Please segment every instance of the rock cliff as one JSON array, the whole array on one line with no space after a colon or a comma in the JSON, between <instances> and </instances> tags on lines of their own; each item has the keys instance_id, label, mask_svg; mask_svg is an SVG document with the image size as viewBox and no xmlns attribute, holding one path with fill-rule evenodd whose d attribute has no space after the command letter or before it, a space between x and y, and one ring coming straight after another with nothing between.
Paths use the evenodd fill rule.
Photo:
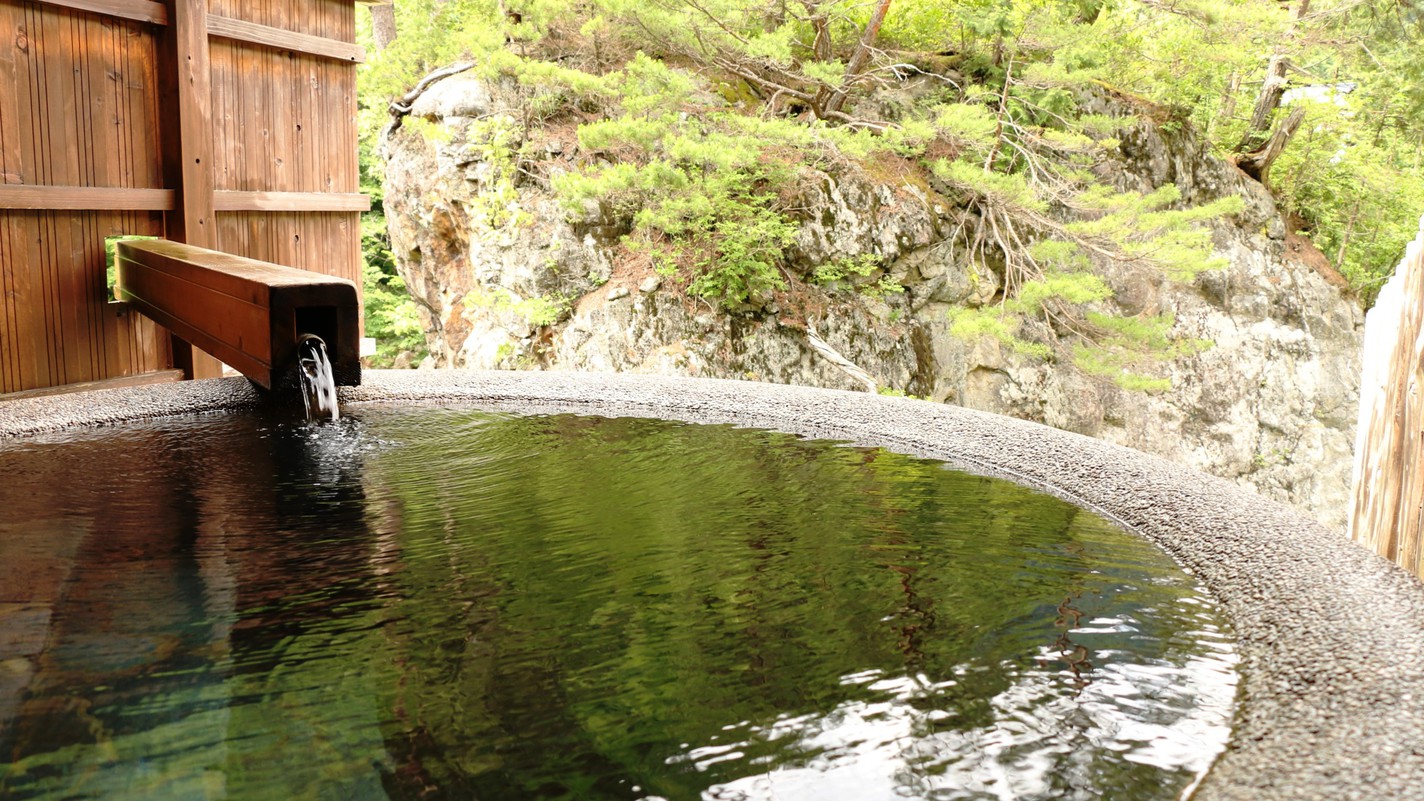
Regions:
<instances>
[{"instance_id":1,"label":"rock cliff","mask_svg":"<svg viewBox=\"0 0 1424 801\"><path fill-rule=\"evenodd\" d=\"M789 275L860 254L874 254L903 292L879 292L855 276L821 285L800 282L731 313L692 296L616 246L629 224L596 203L573 215L549 190L548 178L585 160L570 122L530 126L517 88L463 74L435 83L415 100L403 125L393 127L383 139L390 238L400 271L425 316L433 367L624 371L736 378L853 389L878 387L1028 419L1146 451L1255 488L1264 495L1294 503L1336 529L1344 526L1357 404L1363 312L1330 278L1322 256L1287 228L1269 193L1182 130L1141 121L1127 123L1109 170L1114 184L1142 191L1173 182L1187 203L1203 203L1233 193L1245 200L1245 210L1213 225L1214 247L1230 264L1183 285L1131 264L1112 265L1106 272L1120 313L1172 312L1177 334L1215 343L1165 364L1173 389L1159 393L1131 392L1065 364L1018 355L991 338L966 341L951 335L950 309L993 302L999 279L992 265L967 263L953 236L962 214L906 160L865 164L847 159L802 172L794 204L797 229Z\"/></svg>"}]
</instances>

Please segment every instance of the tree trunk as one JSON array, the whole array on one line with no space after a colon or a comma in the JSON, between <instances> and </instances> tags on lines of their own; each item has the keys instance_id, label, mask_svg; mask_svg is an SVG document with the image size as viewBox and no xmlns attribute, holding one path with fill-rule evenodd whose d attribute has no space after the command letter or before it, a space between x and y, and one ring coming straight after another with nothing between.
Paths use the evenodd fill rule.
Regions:
<instances>
[{"instance_id":1,"label":"tree trunk","mask_svg":"<svg viewBox=\"0 0 1424 801\"><path fill-rule=\"evenodd\" d=\"M1212 131L1218 126L1221 121L1230 121L1234 115L1236 108L1236 95L1240 88L1241 76L1239 72L1234 71L1229 76L1228 85L1223 95L1220 108L1208 124L1208 139L1210 139Z\"/></svg>"},{"instance_id":2,"label":"tree trunk","mask_svg":"<svg viewBox=\"0 0 1424 801\"><path fill-rule=\"evenodd\" d=\"M814 35L812 50L816 60L822 62L829 62L834 58L833 45L829 28L829 18L823 14L819 13L819 9L806 3L808 13L814 14L810 19ZM833 97L832 90L823 87L817 90L815 98L812 102L812 112L819 117Z\"/></svg>"},{"instance_id":3,"label":"tree trunk","mask_svg":"<svg viewBox=\"0 0 1424 801\"><path fill-rule=\"evenodd\" d=\"M985 172L990 172L1002 147L1004 132L1004 121L1007 114L1007 101L1012 79L1012 70L1015 62L1011 54L1005 73L1005 78L1000 95L996 119L996 127L994 135L994 144L984 163L983 168Z\"/></svg>"},{"instance_id":4,"label":"tree trunk","mask_svg":"<svg viewBox=\"0 0 1424 801\"><path fill-rule=\"evenodd\" d=\"M862 35L860 42L845 71L845 82L862 73L869 62L872 51L892 0L879 0L876 8ZM846 93L843 88L831 97L827 105L827 110L833 112L840 111L846 99Z\"/></svg>"},{"instance_id":5,"label":"tree trunk","mask_svg":"<svg viewBox=\"0 0 1424 801\"><path fill-rule=\"evenodd\" d=\"M1263 184L1267 184L1269 170L1273 162L1278 158L1298 129L1306 114L1305 107L1296 107L1272 134L1265 144L1252 152L1240 154L1236 158L1237 165L1249 176Z\"/></svg>"},{"instance_id":6,"label":"tree trunk","mask_svg":"<svg viewBox=\"0 0 1424 801\"><path fill-rule=\"evenodd\" d=\"M1290 65L1289 56L1284 52L1287 44L1282 44L1269 60L1264 81L1255 103L1247 130L1235 149L1237 163L1246 173L1264 184L1270 165L1280 154L1301 123L1305 114L1304 108L1296 108L1274 132L1270 134L1272 120L1286 89L1286 75ZM1287 43L1294 38L1301 19L1309 13L1310 0L1300 0L1293 13L1290 25L1284 37Z\"/></svg>"},{"instance_id":7,"label":"tree trunk","mask_svg":"<svg viewBox=\"0 0 1424 801\"><path fill-rule=\"evenodd\" d=\"M830 61L833 57L832 43L829 28L829 18L823 15L812 16L810 21L814 32L814 37L812 49L814 57L819 61Z\"/></svg>"},{"instance_id":8,"label":"tree trunk","mask_svg":"<svg viewBox=\"0 0 1424 801\"><path fill-rule=\"evenodd\" d=\"M372 30L376 48L379 51L386 49L398 36L393 5L386 4L369 6L372 19Z\"/></svg>"},{"instance_id":9,"label":"tree trunk","mask_svg":"<svg viewBox=\"0 0 1424 801\"><path fill-rule=\"evenodd\" d=\"M1338 270L1343 266L1347 250L1358 216L1361 201L1357 200L1354 204L1351 211L1344 234L1339 245L1334 263Z\"/></svg>"},{"instance_id":10,"label":"tree trunk","mask_svg":"<svg viewBox=\"0 0 1424 801\"><path fill-rule=\"evenodd\" d=\"M1246 153L1258 147L1267 136L1273 114L1279 106L1286 87L1286 73L1289 66L1289 59L1285 56L1278 54L1270 58L1265 79L1256 100L1249 125L1236 149L1237 153Z\"/></svg>"}]
</instances>

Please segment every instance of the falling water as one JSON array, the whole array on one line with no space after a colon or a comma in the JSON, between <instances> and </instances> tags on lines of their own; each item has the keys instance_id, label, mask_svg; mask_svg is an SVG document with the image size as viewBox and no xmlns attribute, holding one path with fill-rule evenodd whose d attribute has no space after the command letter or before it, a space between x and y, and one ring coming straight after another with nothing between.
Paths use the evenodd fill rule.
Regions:
<instances>
[{"instance_id":1,"label":"falling water","mask_svg":"<svg viewBox=\"0 0 1424 801\"><path fill-rule=\"evenodd\" d=\"M333 373L324 341L316 335L304 334L299 337L298 353L299 377L307 420L318 420L329 415L332 422L339 419L336 389Z\"/></svg>"}]
</instances>

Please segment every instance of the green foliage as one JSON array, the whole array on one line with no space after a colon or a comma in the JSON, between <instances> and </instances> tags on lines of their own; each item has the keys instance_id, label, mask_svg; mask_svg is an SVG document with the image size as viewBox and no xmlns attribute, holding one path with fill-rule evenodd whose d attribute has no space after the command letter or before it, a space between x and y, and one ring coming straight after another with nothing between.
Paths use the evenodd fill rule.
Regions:
<instances>
[{"instance_id":1,"label":"green foliage","mask_svg":"<svg viewBox=\"0 0 1424 801\"><path fill-rule=\"evenodd\" d=\"M379 211L364 215L362 223L363 286L366 336L376 339L377 351L367 359L372 367L390 367L400 353L411 353L413 363L418 363L425 354L424 324L402 278L398 275L385 230L385 220Z\"/></svg>"},{"instance_id":2,"label":"green foliage","mask_svg":"<svg viewBox=\"0 0 1424 801\"><path fill-rule=\"evenodd\" d=\"M1039 197L1030 186L1027 177L1022 174L1007 174L988 171L962 160L950 161L942 159L931 164L932 173L951 186L969 193L985 203L1018 211L1042 214L1048 210L1048 203Z\"/></svg>"},{"instance_id":3,"label":"green foliage","mask_svg":"<svg viewBox=\"0 0 1424 801\"><path fill-rule=\"evenodd\" d=\"M873 274L880 266L878 257L873 254L859 254L852 257L837 259L822 264L815 268L811 280L816 283L824 285L830 283L867 277Z\"/></svg>"},{"instance_id":4,"label":"green foliage","mask_svg":"<svg viewBox=\"0 0 1424 801\"><path fill-rule=\"evenodd\" d=\"M522 133L516 121L506 115L495 115L468 123L464 131L465 147L486 169L481 181L481 190L471 211L480 217L485 225L492 229L510 225L518 225L521 220L521 213L518 207L515 180L517 169L517 146Z\"/></svg>"},{"instance_id":5,"label":"green foliage","mask_svg":"<svg viewBox=\"0 0 1424 801\"><path fill-rule=\"evenodd\" d=\"M959 307L950 312L952 334L961 339L971 340L983 337L992 338L1009 347L1016 353L1037 358L1048 359L1053 356L1053 350L1047 345L1022 339L1017 333L1023 321L1021 317L1002 306L982 307Z\"/></svg>"},{"instance_id":6,"label":"green foliage","mask_svg":"<svg viewBox=\"0 0 1424 801\"><path fill-rule=\"evenodd\" d=\"M1065 231L1094 240L1112 242L1125 256L1149 261L1175 281L1190 281L1198 272L1226 267L1226 259L1212 255L1210 231L1199 224L1223 216L1240 213L1245 206L1240 197L1230 196L1196 207L1172 209L1166 207L1181 198L1175 185L1168 184L1147 195L1129 192L1115 192L1103 186L1094 186L1077 196L1076 201L1098 216L1066 224Z\"/></svg>"},{"instance_id":7,"label":"green foliage","mask_svg":"<svg viewBox=\"0 0 1424 801\"><path fill-rule=\"evenodd\" d=\"M775 268L785 249L794 239L797 227L782 216L766 213L755 205L737 204L717 215L704 218L709 225L705 235L700 232L693 234L693 244L701 244L705 236L707 241L701 249L706 255L693 262L697 277L687 286L691 294L717 299L726 307L734 307L786 285Z\"/></svg>"},{"instance_id":8,"label":"green foliage","mask_svg":"<svg viewBox=\"0 0 1424 801\"><path fill-rule=\"evenodd\" d=\"M565 316L571 311L572 305L568 299L563 297L555 298L537 296L519 302L515 306L515 310L531 324L536 327L545 327L553 324Z\"/></svg>"},{"instance_id":9,"label":"green foliage","mask_svg":"<svg viewBox=\"0 0 1424 801\"><path fill-rule=\"evenodd\" d=\"M1074 349L1074 365L1086 373L1108 379L1125 390L1155 393L1169 391L1172 386L1171 379L1138 372L1137 363L1142 360L1135 354L1116 349L1080 345Z\"/></svg>"},{"instance_id":10,"label":"green foliage","mask_svg":"<svg viewBox=\"0 0 1424 801\"><path fill-rule=\"evenodd\" d=\"M571 214L582 214L587 203L596 203L634 222L627 244L632 251L647 255L661 274L684 276L689 292L734 308L785 285L777 267L795 236L796 225L781 209L772 188L789 176L792 167L770 156L766 142L741 135L747 129L739 114L712 110L694 119L677 111L691 103L697 87L688 76L639 53L611 83L622 90L621 115L585 124L577 131L581 145L589 151L618 155L617 163L592 165L556 176L551 183Z\"/></svg>"},{"instance_id":11,"label":"green foliage","mask_svg":"<svg viewBox=\"0 0 1424 801\"><path fill-rule=\"evenodd\" d=\"M1101 183L1085 182L1069 170L1060 175L1032 170L1004 175L964 161L939 160L931 166L936 177L967 195L982 220L970 241L971 254L983 260L995 249L1003 262L1007 294L997 307L961 311L953 317L952 333L961 338L991 337L1022 355L1040 358L1067 356L1083 371L1110 379L1126 389L1152 391L1164 389L1163 379L1148 374L1158 362L1191 350L1168 336L1170 320L1163 326L1158 318L1112 318L1102 311L1114 292L1093 270L1094 259L1144 263L1176 281L1190 281L1199 271L1224 267L1225 260L1212 254L1211 235L1204 223L1242 210L1242 201L1235 196L1195 207L1177 207L1181 193L1170 183L1148 194L1118 191ZM1023 339L1019 334L1028 319L1039 319L1054 330L1054 344Z\"/></svg>"},{"instance_id":12,"label":"green foliage","mask_svg":"<svg viewBox=\"0 0 1424 801\"><path fill-rule=\"evenodd\" d=\"M485 309L500 313L512 314L522 318L535 328L552 325L567 316L572 310L572 299L564 295L521 298L509 289L498 288L488 291L477 288L467 293L461 302L468 310Z\"/></svg>"},{"instance_id":13,"label":"green foliage","mask_svg":"<svg viewBox=\"0 0 1424 801\"><path fill-rule=\"evenodd\" d=\"M1017 295L1012 301L1005 304L1006 308L1017 311L1038 311L1054 300L1069 304L1086 304L1109 299L1113 292L1100 277L1090 273L1059 273L1049 271L1039 277L1026 282L1021 286Z\"/></svg>"},{"instance_id":14,"label":"green foliage","mask_svg":"<svg viewBox=\"0 0 1424 801\"><path fill-rule=\"evenodd\" d=\"M1151 7L1130 3L1099 15L1092 38L1069 39L1054 57L1174 110L1210 138L1224 155L1241 140L1270 56L1274 52L1292 60L1291 86L1353 83L1356 91L1313 104L1304 123L1271 172L1271 187L1287 210L1300 217L1332 262L1367 300L1392 271L1424 210L1424 166L1420 155L1424 150L1424 67L1416 51L1424 19L1408 6L1389 2L1315 2L1306 18L1293 23L1291 13L1299 3L1276 4L1192 0L1173 4L1175 13L1150 13Z\"/></svg>"},{"instance_id":15,"label":"green foliage","mask_svg":"<svg viewBox=\"0 0 1424 801\"><path fill-rule=\"evenodd\" d=\"M1073 349L1074 364L1085 372L1110 379L1124 389L1153 392L1165 391L1171 388L1170 379L1150 374L1165 360L1198 353L1212 346L1211 341L1174 337L1171 333L1175 320L1171 314L1119 317L1089 312L1087 321L1101 330L1102 335L1095 347L1079 344Z\"/></svg>"},{"instance_id":16,"label":"green foliage","mask_svg":"<svg viewBox=\"0 0 1424 801\"><path fill-rule=\"evenodd\" d=\"M1417 170L1420 151L1413 152L1414 164L1383 133L1379 140L1359 141L1351 134L1353 119L1340 117L1338 109L1326 109L1324 114L1308 119L1293 146L1284 153L1272 173L1287 210L1300 217L1308 226L1307 232L1335 266L1365 298L1370 300L1388 278L1392 266L1416 233L1416 227L1402 223L1424 215L1424 174Z\"/></svg>"},{"instance_id":17,"label":"green foliage","mask_svg":"<svg viewBox=\"0 0 1424 801\"><path fill-rule=\"evenodd\" d=\"M438 68L466 59L484 57L503 49L505 32L498 11L498 0L399 0L394 6L398 36L392 44L384 49L376 48L369 29L369 16L364 13L358 14L358 40L368 49L369 59L358 74L360 100L384 114L384 103L405 93L424 75Z\"/></svg>"},{"instance_id":18,"label":"green foliage","mask_svg":"<svg viewBox=\"0 0 1424 801\"><path fill-rule=\"evenodd\" d=\"M883 299L888 295L904 293L905 288L899 281L888 276L882 276L872 283L859 286L858 289L863 295L877 299Z\"/></svg>"},{"instance_id":19,"label":"green foliage","mask_svg":"<svg viewBox=\"0 0 1424 801\"><path fill-rule=\"evenodd\" d=\"M622 92L620 97L623 113L628 116L652 116L678 112L690 103L697 87L691 77L639 52L623 69L613 82L614 86Z\"/></svg>"},{"instance_id":20,"label":"green foliage","mask_svg":"<svg viewBox=\"0 0 1424 801\"><path fill-rule=\"evenodd\" d=\"M563 113L579 121L580 166L551 175L551 184L573 217L597 210L627 223L626 252L726 308L739 308L783 286L796 226L789 190L802 166L831 171L893 159L916 160L931 170L931 190L969 209L950 243L974 269L1001 273L1003 294L998 305L957 315L957 335L993 337L1023 354L1070 360L1089 372L1141 390L1160 388L1152 364L1197 345L1172 339L1168 322L1107 317L1111 292L1097 272L1107 260L1153 269L1178 282L1223 265L1211 248L1210 223L1244 208L1238 197L1187 207L1171 185L1145 194L1116 191L1099 170L1144 118L1170 141L1204 134L1223 157L1240 142L1270 55L1290 56L1292 84L1354 81L1356 92L1317 104L1270 174L1273 192L1364 297L1389 275L1424 206L1424 62L1416 57L1421 15L1385 0L1316 0L1308 17L1294 22L1287 5L1236 0L1179 0L1168 5L1142 0L896 0L863 72L851 70L873 3L824 0L789 5L753 0L405 0L396 7L401 37L361 71L362 186L379 179L370 145L389 99L406 92L427 70L461 59L473 60L476 73L524 93L525 117L483 120L458 133L491 167L480 208L491 226L519 224L512 184L528 130ZM847 282L872 296L899 289L866 257L816 267L811 283ZM886 104L855 105L858 97L911 78L938 86L878 118ZM450 146L445 127L407 122L428 138ZM827 98L851 97L838 117Z\"/></svg>"},{"instance_id":21,"label":"green foliage","mask_svg":"<svg viewBox=\"0 0 1424 801\"><path fill-rule=\"evenodd\" d=\"M407 128L413 131L426 141L435 145L445 144L451 141L453 137L453 132L445 126L417 117L412 117L407 120L405 124Z\"/></svg>"}]
</instances>

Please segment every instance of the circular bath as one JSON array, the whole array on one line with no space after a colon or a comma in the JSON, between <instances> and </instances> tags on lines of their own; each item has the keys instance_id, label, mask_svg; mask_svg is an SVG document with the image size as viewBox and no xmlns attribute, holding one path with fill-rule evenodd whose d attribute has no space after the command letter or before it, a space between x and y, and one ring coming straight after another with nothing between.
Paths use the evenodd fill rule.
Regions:
<instances>
[{"instance_id":1,"label":"circular bath","mask_svg":"<svg viewBox=\"0 0 1424 801\"><path fill-rule=\"evenodd\" d=\"M1238 641L1242 691L1229 746L1194 792L1194 799L1424 798L1424 606L1424 589L1417 580L1285 508L1215 480L1138 453L1032 424L940 405L860 394L741 382L539 373L374 373L363 387L343 391L343 403L451 403L524 413L571 413L733 424L876 447L907 455L937 459L1047 491L1094 511L1156 542L1203 582L1229 617ZM257 399L244 380L237 379L0 403L0 436L14 436L79 425L254 405Z\"/></svg>"}]
</instances>

